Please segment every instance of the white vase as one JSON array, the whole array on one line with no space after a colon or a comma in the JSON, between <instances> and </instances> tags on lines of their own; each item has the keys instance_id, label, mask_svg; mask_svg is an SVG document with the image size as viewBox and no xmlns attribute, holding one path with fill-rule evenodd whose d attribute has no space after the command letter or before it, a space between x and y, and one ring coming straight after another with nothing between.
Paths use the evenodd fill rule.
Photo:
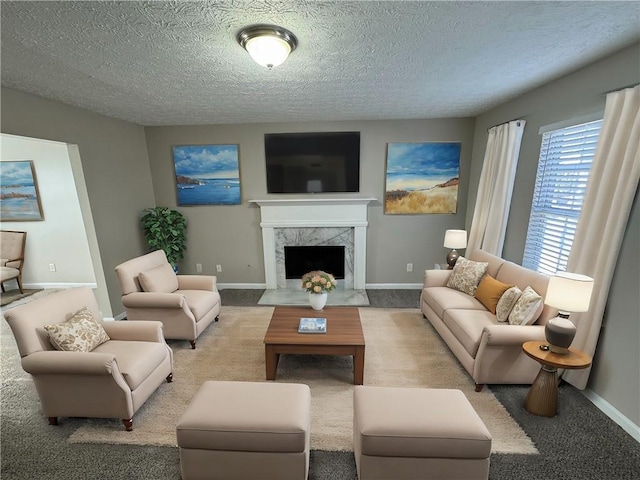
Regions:
<instances>
[{"instance_id":1,"label":"white vase","mask_svg":"<svg viewBox=\"0 0 640 480\"><path fill-rule=\"evenodd\" d=\"M311 307L315 310L322 310L326 304L327 300L327 293L323 293L317 294L313 293L309 293L309 302Z\"/></svg>"}]
</instances>

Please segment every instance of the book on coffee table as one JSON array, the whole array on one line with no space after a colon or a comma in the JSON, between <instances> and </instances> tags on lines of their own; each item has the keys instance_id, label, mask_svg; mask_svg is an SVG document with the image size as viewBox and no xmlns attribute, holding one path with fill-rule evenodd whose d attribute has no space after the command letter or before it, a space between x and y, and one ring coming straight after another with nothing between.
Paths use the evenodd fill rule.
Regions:
<instances>
[{"instance_id":1,"label":"book on coffee table","mask_svg":"<svg viewBox=\"0 0 640 480\"><path fill-rule=\"evenodd\" d=\"M326 333L326 318L310 317L304 317L300 319L298 330L299 333Z\"/></svg>"}]
</instances>

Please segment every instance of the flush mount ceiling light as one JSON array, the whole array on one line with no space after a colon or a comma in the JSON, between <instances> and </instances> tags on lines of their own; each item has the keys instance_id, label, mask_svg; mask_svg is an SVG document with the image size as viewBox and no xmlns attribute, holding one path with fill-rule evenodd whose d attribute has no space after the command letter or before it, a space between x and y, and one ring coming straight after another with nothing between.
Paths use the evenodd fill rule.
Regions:
<instances>
[{"instance_id":1,"label":"flush mount ceiling light","mask_svg":"<svg viewBox=\"0 0 640 480\"><path fill-rule=\"evenodd\" d=\"M297 39L293 33L279 26L261 24L247 27L241 30L237 35L237 40L240 45L245 48L256 63L269 69L279 66L286 60L288 56L297 46Z\"/></svg>"}]
</instances>

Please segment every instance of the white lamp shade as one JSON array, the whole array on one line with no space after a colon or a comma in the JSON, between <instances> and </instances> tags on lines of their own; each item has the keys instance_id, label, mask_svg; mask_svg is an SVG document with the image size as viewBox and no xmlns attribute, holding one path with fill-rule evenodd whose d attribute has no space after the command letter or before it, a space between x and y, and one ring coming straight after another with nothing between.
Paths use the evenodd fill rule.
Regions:
<instances>
[{"instance_id":1,"label":"white lamp shade","mask_svg":"<svg viewBox=\"0 0 640 480\"><path fill-rule=\"evenodd\" d=\"M444 247L448 248L457 249L459 248L462 249L466 248L467 244L467 234L466 230L461 230L449 229L451 230L446 230L445 234L444 243Z\"/></svg>"},{"instance_id":2,"label":"white lamp shade","mask_svg":"<svg viewBox=\"0 0 640 480\"><path fill-rule=\"evenodd\" d=\"M276 67L284 63L291 51L290 45L284 39L271 35L255 36L247 41L245 47L248 52L255 62L262 66L269 68Z\"/></svg>"},{"instance_id":3,"label":"white lamp shade","mask_svg":"<svg viewBox=\"0 0 640 480\"><path fill-rule=\"evenodd\" d=\"M593 279L587 276L578 274L564 272L560 272L550 278L548 284L546 297L544 303L563 312L584 312L588 311L594 283Z\"/></svg>"}]
</instances>

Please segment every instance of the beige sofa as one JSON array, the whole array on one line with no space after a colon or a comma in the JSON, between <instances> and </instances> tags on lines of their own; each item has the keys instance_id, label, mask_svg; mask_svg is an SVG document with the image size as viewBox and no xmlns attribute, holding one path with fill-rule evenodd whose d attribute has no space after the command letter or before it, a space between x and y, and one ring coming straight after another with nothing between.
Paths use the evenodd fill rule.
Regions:
<instances>
[{"instance_id":1,"label":"beige sofa","mask_svg":"<svg viewBox=\"0 0 640 480\"><path fill-rule=\"evenodd\" d=\"M453 270L426 270L420 301L420 309L476 383L476 391L480 391L484 384L532 384L540 368L539 364L525 355L522 350L522 343L532 340L545 341L544 326L549 319L557 315L557 310L545 305L538 319L531 325L514 325L498 322L496 317L482 303L472 296L446 286ZM469 260L488 263L487 274L504 283L516 286L523 290L530 285L543 299L546 294L548 277L479 250L470 256Z\"/></svg>"}]
</instances>

